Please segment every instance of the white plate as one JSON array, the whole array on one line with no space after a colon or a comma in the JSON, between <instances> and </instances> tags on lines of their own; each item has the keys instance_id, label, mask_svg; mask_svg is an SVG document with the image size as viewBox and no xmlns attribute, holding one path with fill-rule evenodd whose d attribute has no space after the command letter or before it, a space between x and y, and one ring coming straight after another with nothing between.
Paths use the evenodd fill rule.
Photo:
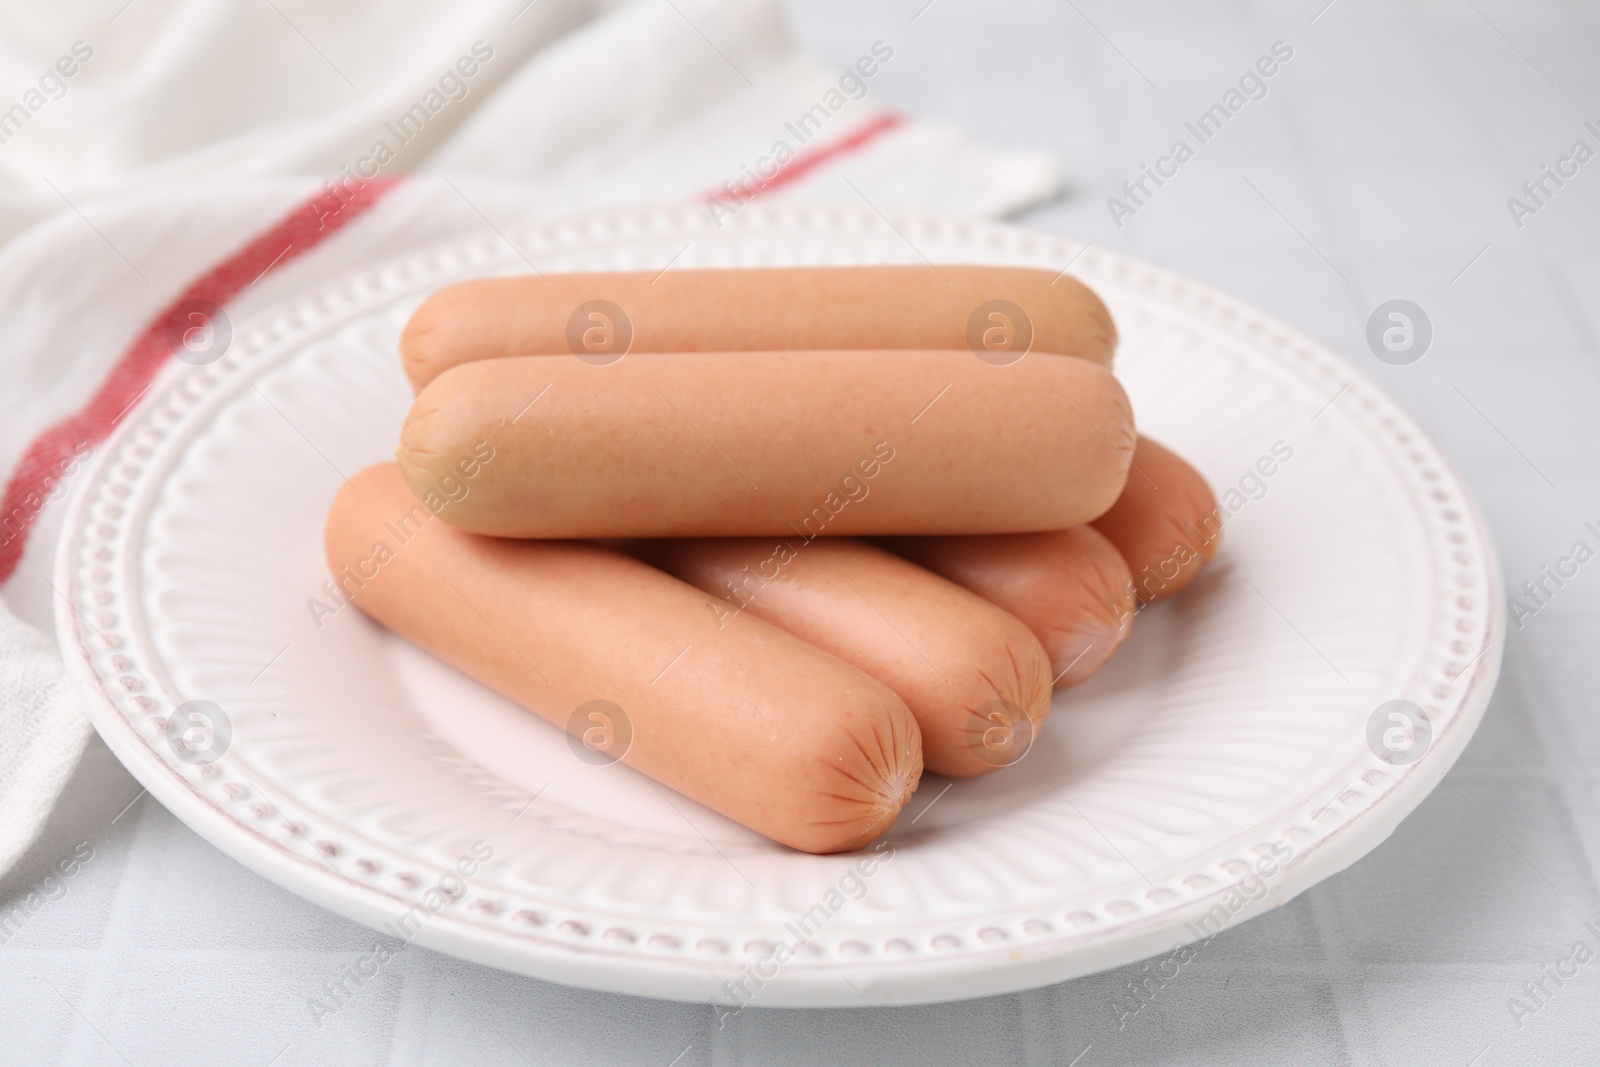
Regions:
<instances>
[{"instance_id":1,"label":"white plate","mask_svg":"<svg viewBox=\"0 0 1600 1067\"><path fill-rule=\"evenodd\" d=\"M150 792L204 837L263 876L353 919L380 928L412 909L420 945L556 982L666 998L734 1003L733 980L760 1005L885 1005L972 997L1039 986L1147 957L1277 906L1373 849L1442 777L1478 725L1499 668L1504 629L1500 576L1476 506L1434 444L1383 393L1330 351L1235 299L1157 267L1062 238L984 222L902 215L889 223L868 208L749 207L717 230L697 207L615 211L510 234L540 270L658 269L684 249L676 267L881 262L998 262L1072 269L1106 297L1125 336L1118 362L1144 428L1194 459L1220 491L1246 485L1217 562L1188 595L1145 612L1125 650L1091 683L1058 697L1048 731L1018 767L951 786L930 775L892 832L893 855L862 878L850 857L809 857L772 844L621 766L596 767L575 758L564 735L346 608L317 622L308 603L322 596L321 526L341 476L389 456L410 397L394 356L400 326L426 293L463 276L527 271L526 262L493 232L414 253L318 288L238 328L223 359L185 372L128 418L78 490L58 552L59 634L101 735ZM208 764L166 739L172 709L198 699L222 708L232 740ZM1424 707L1429 723L1401 758L1368 740L1396 727L1375 708L1400 698ZM1248 472L1280 442L1293 453L1256 487ZM463 855L470 878L445 873Z\"/></svg>"}]
</instances>

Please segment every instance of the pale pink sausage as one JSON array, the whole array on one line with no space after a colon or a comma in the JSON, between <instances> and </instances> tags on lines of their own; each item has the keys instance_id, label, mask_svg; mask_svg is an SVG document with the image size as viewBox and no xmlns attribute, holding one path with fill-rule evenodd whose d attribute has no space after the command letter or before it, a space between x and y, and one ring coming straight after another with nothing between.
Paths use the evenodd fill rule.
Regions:
<instances>
[{"instance_id":1,"label":"pale pink sausage","mask_svg":"<svg viewBox=\"0 0 1600 1067\"><path fill-rule=\"evenodd\" d=\"M747 613L764 619L882 680L906 702L920 727L926 769L952 777L971 777L1007 766L1024 756L1049 712L1052 674L1046 652L1024 624L994 604L883 549L855 539L670 539L636 543L646 560L721 600L718 619L725 622Z\"/></svg>"},{"instance_id":2,"label":"pale pink sausage","mask_svg":"<svg viewBox=\"0 0 1600 1067\"><path fill-rule=\"evenodd\" d=\"M1109 312L1092 291L1066 273L1028 268L974 265L708 269L626 273L572 273L475 279L438 290L416 311L402 335L401 352L406 372L416 390L459 363L513 356L568 353L595 360L616 358L628 352L742 351L828 349L972 349L993 360L1009 360L1031 352L1074 355L1109 367L1118 337Z\"/></svg>"},{"instance_id":3,"label":"pale pink sausage","mask_svg":"<svg viewBox=\"0 0 1600 1067\"><path fill-rule=\"evenodd\" d=\"M499 540L464 532L435 519L434 506L421 504L391 463L360 472L339 492L325 531L328 563L342 589L363 612L562 728L584 731L604 720L603 746L634 768L774 840L813 853L859 848L885 832L918 783L922 768L921 735L905 703L878 680L753 615L718 620L718 601L627 555L586 543ZM431 498L444 516L460 503L447 492Z\"/></svg>"},{"instance_id":4,"label":"pale pink sausage","mask_svg":"<svg viewBox=\"0 0 1600 1067\"><path fill-rule=\"evenodd\" d=\"M1219 549L1224 519L1213 492L1203 476L1178 455L1147 437L1141 437L1122 493L1111 509L1093 522L1094 528L1111 541L1127 561L1138 600L1148 602L1168 598L1188 587Z\"/></svg>"},{"instance_id":5,"label":"pale pink sausage","mask_svg":"<svg viewBox=\"0 0 1600 1067\"><path fill-rule=\"evenodd\" d=\"M1061 687L1084 681L1109 659L1130 631L1137 605L1127 565L1115 547L1089 525L1039 533L961 537L906 537L882 539L887 547L1011 613L1030 629L1048 653L1055 685Z\"/></svg>"},{"instance_id":6,"label":"pale pink sausage","mask_svg":"<svg viewBox=\"0 0 1600 1067\"><path fill-rule=\"evenodd\" d=\"M470 494L444 516L462 529L494 535L547 538L666 536L786 536L1027 532L1068 527L1096 518L1113 504L1122 488L1136 437L1128 398L1109 371L1082 359L1036 354L1005 367L988 364L963 351L808 352L636 354L604 368L540 356L461 363L433 381L419 394L402 430L397 460L414 491L476 466L475 450L492 446L498 458L478 472Z\"/></svg>"}]
</instances>

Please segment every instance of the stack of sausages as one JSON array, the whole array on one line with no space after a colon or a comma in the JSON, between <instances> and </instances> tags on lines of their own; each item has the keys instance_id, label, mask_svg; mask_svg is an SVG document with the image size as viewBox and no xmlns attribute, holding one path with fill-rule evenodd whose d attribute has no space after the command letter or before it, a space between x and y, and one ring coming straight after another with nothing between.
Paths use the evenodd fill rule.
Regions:
<instances>
[{"instance_id":1,"label":"stack of sausages","mask_svg":"<svg viewBox=\"0 0 1600 1067\"><path fill-rule=\"evenodd\" d=\"M665 274L578 274L480 279L439 290L419 308L403 333L400 356L416 394L394 462L365 469L342 488L329 515L325 547L337 582L363 612L571 733L601 759L617 759L780 843L819 854L860 848L884 833L918 785L923 771L964 778L1014 765L1040 734L1054 688L1080 682L1105 663L1127 635L1138 605L1182 590L1216 551L1219 512L1204 479L1182 459L1136 432L1129 400L1110 370L1117 332L1102 301L1073 278L1030 269L944 266L673 271Z\"/></svg>"}]
</instances>

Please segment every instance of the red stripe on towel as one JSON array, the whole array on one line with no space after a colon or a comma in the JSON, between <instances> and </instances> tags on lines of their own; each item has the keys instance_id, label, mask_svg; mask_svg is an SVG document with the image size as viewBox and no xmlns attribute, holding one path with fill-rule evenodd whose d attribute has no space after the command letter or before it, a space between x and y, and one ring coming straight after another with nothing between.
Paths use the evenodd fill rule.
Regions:
<instances>
[{"instance_id":1,"label":"red stripe on towel","mask_svg":"<svg viewBox=\"0 0 1600 1067\"><path fill-rule=\"evenodd\" d=\"M221 306L265 275L308 252L369 210L398 183L399 179L381 178L336 193L324 191L301 204L228 258L216 264L156 314L121 356L87 404L38 435L29 445L11 475L0 503L0 583L10 578L20 561L30 532L48 497L57 490L62 474L82 448L102 442L140 398L173 353L172 334L181 336L188 319L186 304L203 300Z\"/></svg>"},{"instance_id":2,"label":"red stripe on towel","mask_svg":"<svg viewBox=\"0 0 1600 1067\"><path fill-rule=\"evenodd\" d=\"M905 117L889 111L874 118L839 140L810 151L797 153L789 163L780 167L770 178L762 178L758 174L756 183L747 183L732 193L725 186L712 190L699 199L736 204L782 187L800 179L818 167L838 157L856 151L888 132L905 124Z\"/></svg>"}]
</instances>

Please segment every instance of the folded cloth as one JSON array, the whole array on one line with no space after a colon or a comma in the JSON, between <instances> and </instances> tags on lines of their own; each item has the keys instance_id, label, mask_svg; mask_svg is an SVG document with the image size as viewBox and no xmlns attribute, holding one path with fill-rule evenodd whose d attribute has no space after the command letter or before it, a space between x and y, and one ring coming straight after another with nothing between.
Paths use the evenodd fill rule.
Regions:
<instances>
[{"instance_id":1,"label":"folded cloth","mask_svg":"<svg viewBox=\"0 0 1600 1067\"><path fill-rule=\"evenodd\" d=\"M8 869L25 851L46 818L75 766L89 733L89 723L73 693L52 638L18 620L0 602L0 872Z\"/></svg>"},{"instance_id":2,"label":"folded cloth","mask_svg":"<svg viewBox=\"0 0 1600 1067\"><path fill-rule=\"evenodd\" d=\"M70 775L89 733L51 637L51 559L64 499L104 438L174 362L170 328L184 300L211 299L237 322L317 281L409 247L489 225L500 231L526 218L620 202L693 198L717 221L757 198L800 197L969 213L1005 213L1052 196L1060 185L1055 164L1038 154L987 150L951 130L905 118L877 104L874 90L900 45L879 40L835 70L805 57L787 33L777 0L649 0L621 5L588 0L324 5L293 1L214 8L172 0L139 0L104 24L49 7L0 11L0 85L32 85L0 109L0 303L8 317L0 407L0 469L7 473L0 523L0 874L26 850Z\"/></svg>"}]
</instances>

